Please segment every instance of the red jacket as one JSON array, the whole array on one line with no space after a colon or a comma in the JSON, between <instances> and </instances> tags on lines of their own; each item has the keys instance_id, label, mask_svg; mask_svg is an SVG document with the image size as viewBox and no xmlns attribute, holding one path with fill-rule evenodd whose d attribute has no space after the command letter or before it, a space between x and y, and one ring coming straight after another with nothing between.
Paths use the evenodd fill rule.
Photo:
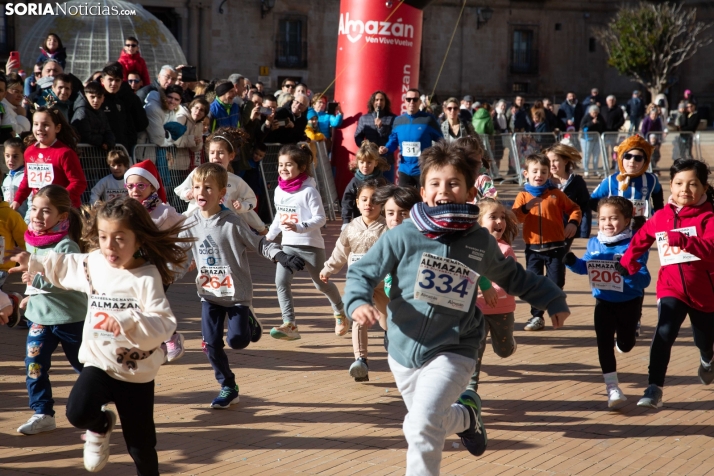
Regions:
<instances>
[{"instance_id":1,"label":"red jacket","mask_svg":"<svg viewBox=\"0 0 714 476\"><path fill-rule=\"evenodd\" d=\"M657 282L657 298L673 297L700 311L707 312L714 312L714 209L709 201L699 206L683 207L678 214L674 205L669 204L654 214L634 236L627 251L619 262L632 274L636 273L641 265L635 261L656 241L656 233L692 226L696 228L697 236L687 237L676 233L669 237L669 241L678 240L683 250L698 257L700 261L660 266Z\"/></svg>"},{"instance_id":2,"label":"red jacket","mask_svg":"<svg viewBox=\"0 0 714 476\"><path fill-rule=\"evenodd\" d=\"M31 191L36 191L41 187L30 188L29 181L43 186L51 184L55 184L65 187L69 193L73 206L79 208L81 204L81 196L87 187L87 182L77 154L63 143L58 140L48 148L40 148L35 144L31 145L24 153L25 165L25 173L19 186L14 199L18 203L23 203L28 197ZM30 164L51 164L51 172L44 171L32 170ZM51 182L45 184L51 176Z\"/></svg>"},{"instance_id":3,"label":"red jacket","mask_svg":"<svg viewBox=\"0 0 714 476\"><path fill-rule=\"evenodd\" d=\"M128 54L123 50L118 60L118 62L123 66L123 80L127 81L129 72L137 72L140 76L143 82L143 86L147 86L151 84L151 80L146 63L140 53Z\"/></svg>"}]
</instances>

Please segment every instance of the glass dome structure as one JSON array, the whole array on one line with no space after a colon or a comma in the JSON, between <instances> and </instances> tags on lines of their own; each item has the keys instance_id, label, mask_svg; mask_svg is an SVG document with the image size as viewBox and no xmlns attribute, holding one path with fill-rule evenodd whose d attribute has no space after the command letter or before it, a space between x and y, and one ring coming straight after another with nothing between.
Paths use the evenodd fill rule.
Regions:
<instances>
[{"instance_id":1,"label":"glass dome structure","mask_svg":"<svg viewBox=\"0 0 714 476\"><path fill-rule=\"evenodd\" d=\"M107 6L111 11L135 10L134 16L108 16L69 15L71 6L87 5L86 0L74 0L66 2L67 16L42 16L24 37L20 50L22 64L25 71L31 72L37 59L41 55L40 48L49 33L56 33L61 39L67 53L66 72L70 72L84 82L93 72L101 70L108 62L117 61L122 51L126 36L133 36L139 39L141 56L145 59L151 78L155 78L162 65L169 64L175 66L186 63L186 58L178 42L162 22L138 4L119 0L106 0L92 1L90 5L101 5L102 9Z\"/></svg>"}]
</instances>

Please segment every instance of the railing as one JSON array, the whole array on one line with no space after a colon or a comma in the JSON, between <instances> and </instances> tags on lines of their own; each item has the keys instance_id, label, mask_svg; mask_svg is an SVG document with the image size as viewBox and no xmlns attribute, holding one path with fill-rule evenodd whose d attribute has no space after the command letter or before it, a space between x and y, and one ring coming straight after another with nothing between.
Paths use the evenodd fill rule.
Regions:
<instances>
[{"instance_id":1,"label":"railing","mask_svg":"<svg viewBox=\"0 0 714 476\"><path fill-rule=\"evenodd\" d=\"M683 147L697 158L706 162L711 165L714 164L714 131L703 131L694 133L694 137L692 142L683 141Z\"/></svg>"},{"instance_id":2,"label":"railing","mask_svg":"<svg viewBox=\"0 0 714 476\"><path fill-rule=\"evenodd\" d=\"M524 168L526 158L532 154L539 153L552 146L558 142L558 135L554 133L513 133L514 154L516 169L518 176L518 183L522 185L524 182L524 178L522 172Z\"/></svg>"},{"instance_id":3,"label":"railing","mask_svg":"<svg viewBox=\"0 0 714 476\"><path fill-rule=\"evenodd\" d=\"M188 203L178 197L174 192L174 188L181 184L195 167L200 164L200 152L194 152L187 148L165 147L159 147L154 144L137 144L134 149L134 159L136 163L149 159L155 164L166 190L168 203L180 213L187 211Z\"/></svg>"},{"instance_id":4,"label":"railing","mask_svg":"<svg viewBox=\"0 0 714 476\"><path fill-rule=\"evenodd\" d=\"M518 177L522 175L520 172L520 168L516 163L514 151L515 147L512 134L496 134L489 136L481 134L481 138L486 152L486 158L491 166L490 169L490 175L495 179L503 179L503 182L513 182L518 181Z\"/></svg>"},{"instance_id":5,"label":"railing","mask_svg":"<svg viewBox=\"0 0 714 476\"><path fill-rule=\"evenodd\" d=\"M78 144L77 150L79 159L87 182L87 188L82 195L81 200L83 204L90 204L91 189L102 179L111 173L111 171L107 163L107 157L108 151L88 144ZM122 151L130 157L125 147L118 143L113 150Z\"/></svg>"},{"instance_id":6,"label":"railing","mask_svg":"<svg viewBox=\"0 0 714 476\"><path fill-rule=\"evenodd\" d=\"M675 159L682 158L694 158L701 159L701 154L699 144L699 138L690 132L667 131L649 132L646 138L654 147L648 171L653 172L657 172L668 168ZM601 143L608 159L614 164L616 159L614 152L614 147L618 145L624 140L632 135L626 132L606 132L601 135Z\"/></svg>"}]
</instances>

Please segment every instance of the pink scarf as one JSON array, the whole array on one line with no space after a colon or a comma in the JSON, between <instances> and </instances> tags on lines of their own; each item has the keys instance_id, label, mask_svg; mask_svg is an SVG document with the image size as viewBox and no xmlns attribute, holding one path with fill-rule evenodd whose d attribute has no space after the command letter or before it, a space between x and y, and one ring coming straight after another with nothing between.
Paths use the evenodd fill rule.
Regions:
<instances>
[{"instance_id":1,"label":"pink scarf","mask_svg":"<svg viewBox=\"0 0 714 476\"><path fill-rule=\"evenodd\" d=\"M668 204L674 205L677 213L679 213L683 207L678 205L675 201L672 195L671 194L668 200ZM707 201L708 197L706 193L705 193L696 204L690 205L691 206L697 207L702 205Z\"/></svg>"},{"instance_id":2,"label":"pink scarf","mask_svg":"<svg viewBox=\"0 0 714 476\"><path fill-rule=\"evenodd\" d=\"M36 248L43 247L56 244L64 238L68 234L69 226L69 219L66 219L59 222L54 226L47 230L38 232L34 229L31 221L24 236L25 242Z\"/></svg>"},{"instance_id":3,"label":"pink scarf","mask_svg":"<svg viewBox=\"0 0 714 476\"><path fill-rule=\"evenodd\" d=\"M297 192L302 186L305 181L307 180L308 176L306 173L302 173L295 178L288 180L284 180L279 177L278 180L278 184L281 189L286 192L291 193Z\"/></svg>"}]
</instances>

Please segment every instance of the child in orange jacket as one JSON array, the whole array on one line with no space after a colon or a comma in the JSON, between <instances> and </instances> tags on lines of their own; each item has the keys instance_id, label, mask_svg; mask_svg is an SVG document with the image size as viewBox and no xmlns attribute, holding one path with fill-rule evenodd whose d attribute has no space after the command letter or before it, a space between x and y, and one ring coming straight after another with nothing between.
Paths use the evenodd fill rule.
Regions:
<instances>
[{"instance_id":1,"label":"child in orange jacket","mask_svg":"<svg viewBox=\"0 0 714 476\"><path fill-rule=\"evenodd\" d=\"M538 275L545 275L563 289L565 282L565 267L563 260L566 249L566 239L573 237L577 231L582 217L581 209L561 191L549 181L550 173L550 161L545 154L534 154L526 157L524 175L526 179L525 190L518 194L513 206L513 210L519 222L523 223L523 236L526 246L525 250L527 269ZM542 330L544 326L543 311L532 307L531 312L532 317L523 329L530 331ZM563 215L568 215L568 224L563 226Z\"/></svg>"}]
</instances>

